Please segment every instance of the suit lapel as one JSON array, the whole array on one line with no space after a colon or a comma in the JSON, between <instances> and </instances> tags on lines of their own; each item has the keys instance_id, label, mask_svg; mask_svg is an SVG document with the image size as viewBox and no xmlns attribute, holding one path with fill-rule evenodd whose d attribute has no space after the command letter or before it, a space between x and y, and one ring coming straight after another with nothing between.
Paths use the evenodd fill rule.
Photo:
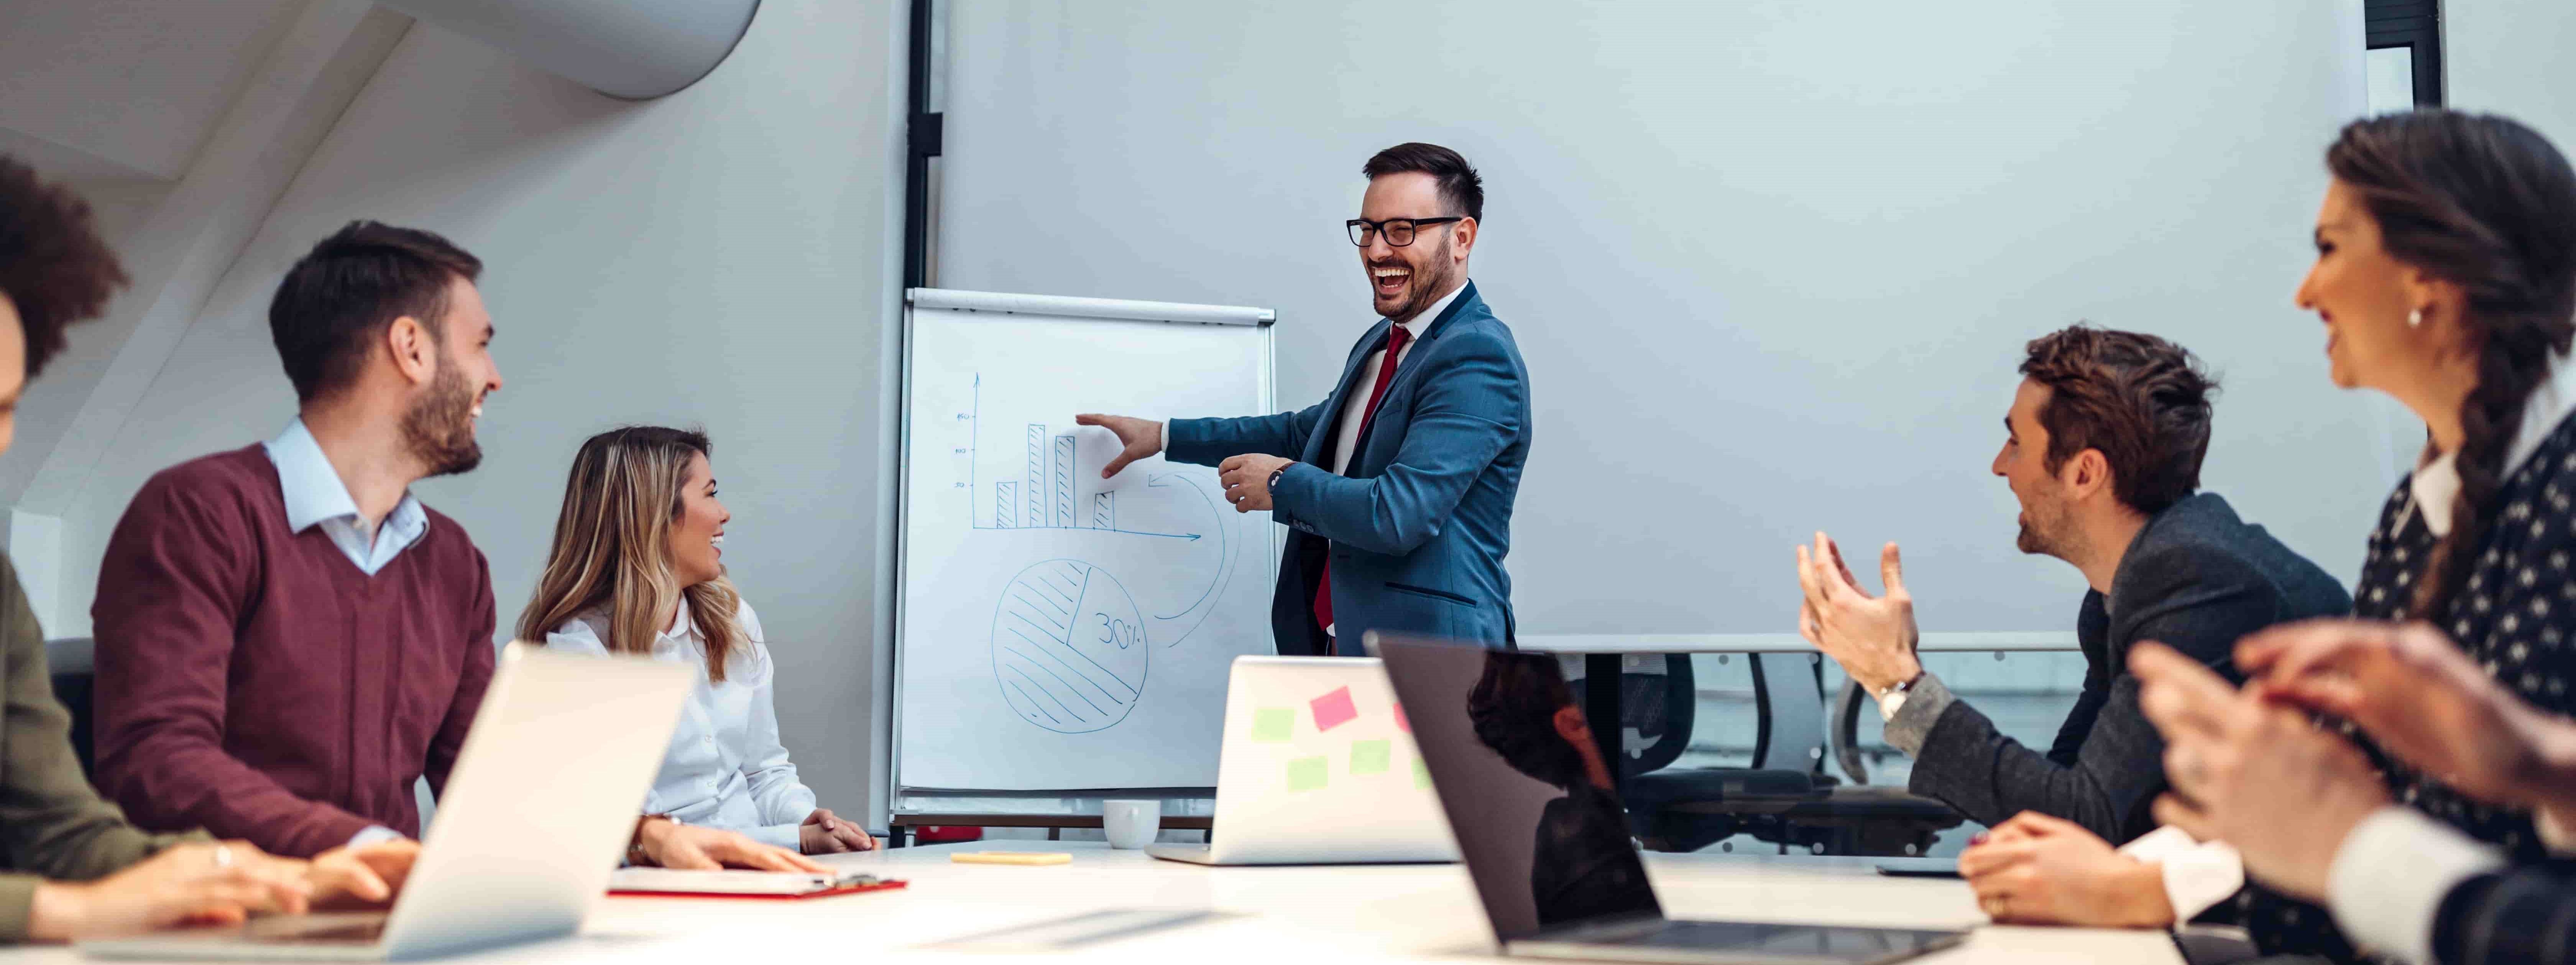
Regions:
<instances>
[{"instance_id":1,"label":"suit lapel","mask_svg":"<svg viewBox=\"0 0 2576 965\"><path fill-rule=\"evenodd\" d=\"M1439 337L1452 322L1467 311L1472 304L1480 304L1471 280L1464 285L1459 293L1407 351L1407 358L1418 362L1428 358L1428 346ZM1417 380L1422 365L1416 364L1400 364L1379 407L1381 411ZM1351 465L1345 468L1355 475L1364 465L1364 455L1378 425L1378 420L1372 420L1355 444ZM1356 373L1362 366L1354 366L1352 372ZM1371 352L1383 346L1372 345ZM1346 374L1345 384L1351 380Z\"/></svg>"},{"instance_id":2,"label":"suit lapel","mask_svg":"<svg viewBox=\"0 0 2576 965\"><path fill-rule=\"evenodd\" d=\"M1352 355L1337 388L1327 399L1327 418L1318 425L1318 430L1310 437L1301 461L1331 471L1327 462L1339 433L1342 414L1346 411L1348 400L1369 355L1381 348L1392 326L1392 322L1382 319L1362 339L1362 349Z\"/></svg>"}]
</instances>

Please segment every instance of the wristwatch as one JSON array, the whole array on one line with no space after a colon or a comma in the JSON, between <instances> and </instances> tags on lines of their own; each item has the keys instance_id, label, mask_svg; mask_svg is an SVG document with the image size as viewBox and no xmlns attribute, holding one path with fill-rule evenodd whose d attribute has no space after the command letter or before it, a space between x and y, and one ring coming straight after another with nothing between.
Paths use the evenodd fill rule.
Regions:
<instances>
[{"instance_id":1,"label":"wristwatch","mask_svg":"<svg viewBox=\"0 0 2576 965\"><path fill-rule=\"evenodd\" d=\"M685 823L666 813L655 813L641 816L635 826L626 855L626 863L631 866L654 866L659 864L643 851L642 829L647 822L659 820L668 822L677 827Z\"/></svg>"},{"instance_id":2,"label":"wristwatch","mask_svg":"<svg viewBox=\"0 0 2576 965\"><path fill-rule=\"evenodd\" d=\"M1909 693L1925 676L1926 671L1919 669L1915 676L1904 681L1893 684L1876 696L1883 722L1892 719L1904 705Z\"/></svg>"},{"instance_id":3,"label":"wristwatch","mask_svg":"<svg viewBox=\"0 0 2576 965\"><path fill-rule=\"evenodd\" d=\"M1277 485L1287 469L1297 463L1290 462L1275 470L1268 478L1265 488L1275 495Z\"/></svg>"}]
</instances>

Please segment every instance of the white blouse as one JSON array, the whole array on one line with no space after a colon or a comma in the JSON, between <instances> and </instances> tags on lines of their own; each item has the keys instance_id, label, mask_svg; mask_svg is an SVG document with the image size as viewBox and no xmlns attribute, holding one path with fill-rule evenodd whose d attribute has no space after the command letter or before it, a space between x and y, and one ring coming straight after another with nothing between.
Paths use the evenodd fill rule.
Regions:
<instances>
[{"instance_id":1,"label":"white blouse","mask_svg":"<svg viewBox=\"0 0 2576 965\"><path fill-rule=\"evenodd\" d=\"M643 814L666 814L684 823L734 831L788 850L799 850L801 824L816 807L816 795L802 783L779 738L773 695L774 670L757 616L747 602L740 607L736 624L748 641L727 660L727 680L716 684L706 673L706 653L683 598L671 626L656 636L651 655L654 659L686 663L699 669L699 680L684 707L664 761L643 805ZM595 610L570 620L547 636L549 649L605 656L607 614Z\"/></svg>"}]
</instances>

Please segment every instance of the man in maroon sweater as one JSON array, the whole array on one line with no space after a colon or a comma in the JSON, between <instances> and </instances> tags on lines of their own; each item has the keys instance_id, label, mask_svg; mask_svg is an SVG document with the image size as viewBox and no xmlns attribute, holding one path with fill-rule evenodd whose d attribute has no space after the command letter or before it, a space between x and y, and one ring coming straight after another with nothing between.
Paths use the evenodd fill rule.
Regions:
<instances>
[{"instance_id":1,"label":"man in maroon sweater","mask_svg":"<svg viewBox=\"0 0 2576 965\"><path fill-rule=\"evenodd\" d=\"M494 328L475 285L480 261L432 233L358 221L321 242L286 274L269 309L274 340L300 401L300 417L270 442L191 460L158 473L136 495L108 543L93 611L96 642L96 783L143 827L201 827L287 856L419 836L415 780L442 789L494 668L495 605L486 561L460 525L414 500L407 488L421 478L471 470L481 459L474 431L483 398L502 385L488 347Z\"/></svg>"}]
</instances>

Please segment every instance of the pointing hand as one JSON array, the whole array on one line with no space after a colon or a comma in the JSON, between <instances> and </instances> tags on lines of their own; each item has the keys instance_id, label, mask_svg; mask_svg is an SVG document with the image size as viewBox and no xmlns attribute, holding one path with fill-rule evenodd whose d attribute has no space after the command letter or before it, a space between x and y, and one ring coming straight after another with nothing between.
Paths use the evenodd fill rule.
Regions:
<instances>
[{"instance_id":1,"label":"pointing hand","mask_svg":"<svg viewBox=\"0 0 2576 965\"><path fill-rule=\"evenodd\" d=\"M1076 425L1104 427L1113 432L1124 446L1124 450L1107 463L1102 472L1102 478L1110 478L1134 461L1154 455L1163 450L1161 422L1122 416L1095 414L1080 414L1075 417Z\"/></svg>"}]
</instances>

